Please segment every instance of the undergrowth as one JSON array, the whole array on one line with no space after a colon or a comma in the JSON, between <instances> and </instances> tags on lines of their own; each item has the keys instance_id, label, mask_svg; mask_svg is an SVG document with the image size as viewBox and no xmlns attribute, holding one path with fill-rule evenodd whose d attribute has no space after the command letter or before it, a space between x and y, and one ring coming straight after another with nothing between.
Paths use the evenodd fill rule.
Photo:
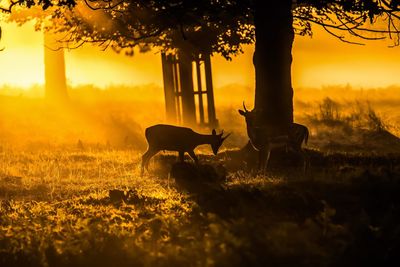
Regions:
<instances>
[{"instance_id":1,"label":"undergrowth","mask_svg":"<svg viewBox=\"0 0 400 267\"><path fill-rule=\"evenodd\" d=\"M330 98L325 98L319 105L318 110L308 114L306 118L306 124L311 130L313 136L310 139L311 146L327 152L336 151L356 153L372 153L376 154L389 153L395 153L400 151L400 139L392 133L397 133L397 127L391 124L367 102L352 101L341 103Z\"/></svg>"}]
</instances>

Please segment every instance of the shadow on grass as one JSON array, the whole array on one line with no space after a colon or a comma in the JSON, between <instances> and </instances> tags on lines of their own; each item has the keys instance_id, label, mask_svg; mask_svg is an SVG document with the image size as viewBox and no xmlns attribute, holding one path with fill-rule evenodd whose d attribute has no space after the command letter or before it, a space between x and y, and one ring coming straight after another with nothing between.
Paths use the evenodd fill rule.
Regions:
<instances>
[{"instance_id":1,"label":"shadow on grass","mask_svg":"<svg viewBox=\"0 0 400 267\"><path fill-rule=\"evenodd\" d=\"M398 157L392 156L374 159L371 157L329 155L320 160L325 166L341 165L345 163L353 168L362 168L361 172L353 172L353 169L338 169L338 173L350 172L347 181L318 179L314 180L293 180L261 188L243 185L226 187L222 182L226 178L217 176L217 171L210 165L197 166L186 163L179 163L172 166L171 175L180 189L188 192L193 200L198 204L201 214L214 213L226 222L241 220L265 226L271 236L276 235L280 225L285 225L284 232L291 232L289 225L294 227L293 234L297 231L306 237L305 243L319 244L320 248L305 251L314 257L309 259L311 263L314 259L317 266L398 266L400 249L400 174L396 171ZM265 247L264 254L268 254L266 262L273 262L276 256L276 266L286 266L281 258L266 246L265 240L258 245ZM287 258L289 266L297 262L298 266L308 266L304 258ZM328 253L323 256L312 253L319 250ZM259 258L258 264L263 262L264 256L257 254ZM282 245L283 252L289 248ZM297 253L287 254L297 257ZM253 251L259 251L256 246ZM298 247L298 252L302 250Z\"/></svg>"},{"instance_id":2,"label":"shadow on grass","mask_svg":"<svg viewBox=\"0 0 400 267\"><path fill-rule=\"evenodd\" d=\"M217 169L210 165L195 165L187 163L177 163L172 166L171 175L175 180L178 189L188 192L193 200L197 203L202 211L214 213L225 219L247 217L248 219L261 216L265 217L269 214L275 219L283 219L292 221L304 221L304 219L314 215L322 209L322 204L313 199L311 195L307 194L299 194L284 184L262 189L252 186L244 186L244 185L229 187L222 185L226 178L220 175L226 173Z\"/></svg>"}]
</instances>

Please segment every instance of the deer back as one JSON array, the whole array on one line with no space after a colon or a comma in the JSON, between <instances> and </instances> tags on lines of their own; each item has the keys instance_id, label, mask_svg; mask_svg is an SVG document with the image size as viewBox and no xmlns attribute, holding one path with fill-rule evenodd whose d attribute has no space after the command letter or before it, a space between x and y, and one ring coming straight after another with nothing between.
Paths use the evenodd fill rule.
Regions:
<instances>
[{"instance_id":1,"label":"deer back","mask_svg":"<svg viewBox=\"0 0 400 267\"><path fill-rule=\"evenodd\" d=\"M159 124L150 127L146 129L145 134L149 146L155 149L162 150L184 151L191 150L198 145L198 134L189 128L170 125Z\"/></svg>"},{"instance_id":2,"label":"deer back","mask_svg":"<svg viewBox=\"0 0 400 267\"><path fill-rule=\"evenodd\" d=\"M292 123L289 128L289 138L293 147L298 150L299 149L301 149L302 143L307 144L309 135L309 131L307 127L301 124L296 123Z\"/></svg>"}]
</instances>

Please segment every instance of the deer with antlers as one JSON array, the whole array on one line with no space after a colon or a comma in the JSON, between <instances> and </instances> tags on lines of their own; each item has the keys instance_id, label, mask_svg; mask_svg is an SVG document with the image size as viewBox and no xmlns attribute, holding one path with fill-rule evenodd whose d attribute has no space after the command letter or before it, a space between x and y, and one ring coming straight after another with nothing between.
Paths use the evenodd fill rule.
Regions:
<instances>
[{"instance_id":1,"label":"deer with antlers","mask_svg":"<svg viewBox=\"0 0 400 267\"><path fill-rule=\"evenodd\" d=\"M248 136L252 145L255 150L259 151L258 167L263 172L265 172L270 158L271 151L275 149L284 149L286 152L291 151L298 153L302 156L304 165L302 166L305 173L309 164L307 155L302 148L302 143L307 144L309 135L309 131L307 127L303 125L295 123L292 123L283 129L281 128L270 126L258 126L256 122L256 110L248 111L243 101L243 106L244 110L238 110L240 115L244 116L245 118Z\"/></svg>"}]
</instances>

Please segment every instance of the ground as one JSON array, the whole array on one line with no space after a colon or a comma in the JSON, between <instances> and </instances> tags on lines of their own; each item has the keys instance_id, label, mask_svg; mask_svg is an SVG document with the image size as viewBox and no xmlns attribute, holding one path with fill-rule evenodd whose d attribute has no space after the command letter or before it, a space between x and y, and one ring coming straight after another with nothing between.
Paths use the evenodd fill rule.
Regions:
<instances>
[{"instance_id":1,"label":"ground","mask_svg":"<svg viewBox=\"0 0 400 267\"><path fill-rule=\"evenodd\" d=\"M305 175L295 169L283 172L272 169L266 176L253 173L245 163L237 160L240 151L225 151L218 156L200 155L201 166L190 164L176 164L176 155L158 155L152 162L150 172L141 177L139 167L140 153L129 150L81 149L59 150L46 150L29 153L4 149L0 153L0 266L379 266L399 266L400 238L400 154L391 154L370 156L361 154L330 153L308 150L313 168Z\"/></svg>"},{"instance_id":2,"label":"ground","mask_svg":"<svg viewBox=\"0 0 400 267\"><path fill-rule=\"evenodd\" d=\"M253 169L258 157L255 153L239 149L248 141L244 120L238 113L244 95L240 93L230 95L237 98L231 106L216 105L221 128L232 133L217 156L210 155L211 151L207 146L198 151L201 165L196 167L187 157L187 164L176 164L177 155L161 153L151 161L150 171L140 176L140 156L146 149L144 129L163 120L164 102L154 102L154 94L140 93L151 100L132 99L132 90L87 90L71 89L71 106L59 107L37 99L18 96L0 96L0 266L58 266L119 266L387 266L400 266L400 139L399 88L363 92L351 90L296 90L295 113L296 122L306 125L310 130L310 138L306 146L311 165L307 173L303 174L297 157L273 152L266 175L257 174ZM220 100L230 92L229 88L219 95ZM354 99L341 99L353 93ZM208 129L198 129L203 133L212 132ZM250 96L244 99L251 104Z\"/></svg>"}]
</instances>

